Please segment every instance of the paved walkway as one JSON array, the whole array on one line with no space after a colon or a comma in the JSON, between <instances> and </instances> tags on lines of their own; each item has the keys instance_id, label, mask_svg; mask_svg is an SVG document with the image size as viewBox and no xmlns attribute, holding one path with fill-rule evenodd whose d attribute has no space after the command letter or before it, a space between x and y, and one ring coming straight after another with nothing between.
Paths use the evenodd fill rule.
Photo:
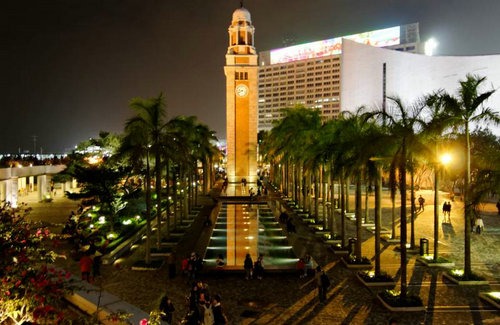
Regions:
<instances>
[{"instance_id":1,"label":"paved walkway","mask_svg":"<svg viewBox=\"0 0 500 325\"><path fill-rule=\"evenodd\" d=\"M499 281L500 218L488 204L484 209L485 233L472 237L473 257L473 270L492 281L489 286L473 287L461 287L443 282L442 271L425 267L415 262L416 256L410 256L408 261L410 293L419 294L428 308L426 312L414 313L390 313L375 299L375 291L367 289L356 280L354 272L347 270L329 250L304 226L298 225L296 234L290 234L289 238L297 253L309 252L317 262L326 267L333 282L333 288L329 291L326 305L320 305L317 300L315 287L310 278L301 279L294 275L269 274L262 280L245 281L242 273L208 274L200 276L209 286L210 292L222 294L224 308L232 324L385 324L393 317L403 324L500 324L500 313L478 298L478 292L491 289L500 290ZM180 320L187 310L186 299L189 289L186 279L181 276L170 279L166 267L152 272L132 271L129 267L134 260L144 257L139 248L119 267L103 266L103 278L98 280L103 289L148 312L158 307L161 296L166 292L177 307L173 319ZM441 228L441 253L453 259L459 265L463 257L461 253L463 242L463 222L459 214L460 203L453 204L451 227ZM33 219L57 223L66 218L73 206L65 199L57 198L53 203L32 203L35 209ZM203 214L183 240L183 252L178 252L178 260L191 249L199 250L209 234L209 229L201 227L204 219ZM431 239L430 248L432 250L432 217L431 192L421 191L427 202L425 209L416 219L417 238L424 237ZM394 250L395 244L383 246L382 269L398 277L399 263L399 254ZM373 249L373 237L370 232L364 231L366 238L363 244L364 255L371 256ZM78 273L77 263L69 259L60 264ZM384 210L383 225L389 228L390 213ZM214 204L210 197L203 197L200 201L207 206ZM351 237L354 233L354 223L349 221L347 227Z\"/></svg>"}]
</instances>

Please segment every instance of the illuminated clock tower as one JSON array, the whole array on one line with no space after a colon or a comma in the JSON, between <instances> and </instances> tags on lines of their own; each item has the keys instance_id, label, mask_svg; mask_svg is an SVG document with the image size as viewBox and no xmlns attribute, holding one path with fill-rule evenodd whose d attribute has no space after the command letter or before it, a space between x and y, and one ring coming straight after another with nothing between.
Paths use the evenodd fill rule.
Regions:
<instances>
[{"instance_id":1,"label":"illuminated clock tower","mask_svg":"<svg viewBox=\"0 0 500 325\"><path fill-rule=\"evenodd\" d=\"M229 27L229 44L226 56L226 64L224 68L226 79L226 121L227 143L227 174L229 182L240 182L243 178L250 182L255 182L257 177L257 138L258 108L258 57L254 45L254 37L255 29L252 24L250 12L242 6L233 12L231 25Z\"/></svg>"}]
</instances>

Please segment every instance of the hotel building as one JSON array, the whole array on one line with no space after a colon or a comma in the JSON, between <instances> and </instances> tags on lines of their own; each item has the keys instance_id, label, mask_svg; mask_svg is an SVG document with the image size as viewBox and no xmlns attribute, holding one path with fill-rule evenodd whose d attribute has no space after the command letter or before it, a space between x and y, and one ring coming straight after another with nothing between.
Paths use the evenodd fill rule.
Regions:
<instances>
[{"instance_id":1,"label":"hotel building","mask_svg":"<svg viewBox=\"0 0 500 325\"><path fill-rule=\"evenodd\" d=\"M258 110L259 131L271 129L274 121L280 120L283 115L281 109L298 105L319 109L323 118L328 119L336 117L341 110L341 91L342 39L348 39L359 43L401 51L413 53L423 53L423 45L420 41L418 23L411 24L319 41L272 50L259 53L259 69L258 73L259 85Z\"/></svg>"}]
</instances>

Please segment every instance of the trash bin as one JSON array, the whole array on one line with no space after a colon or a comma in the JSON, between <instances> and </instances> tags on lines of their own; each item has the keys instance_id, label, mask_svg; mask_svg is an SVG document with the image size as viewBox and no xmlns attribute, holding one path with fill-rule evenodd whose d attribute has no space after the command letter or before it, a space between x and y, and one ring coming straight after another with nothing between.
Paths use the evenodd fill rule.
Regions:
<instances>
[{"instance_id":1,"label":"trash bin","mask_svg":"<svg viewBox=\"0 0 500 325\"><path fill-rule=\"evenodd\" d=\"M429 243L428 239L424 238L421 238L420 241L420 254L421 256L430 254L429 253Z\"/></svg>"},{"instance_id":2,"label":"trash bin","mask_svg":"<svg viewBox=\"0 0 500 325\"><path fill-rule=\"evenodd\" d=\"M348 249L350 256L354 251L357 240L356 238L349 238L348 243Z\"/></svg>"}]
</instances>

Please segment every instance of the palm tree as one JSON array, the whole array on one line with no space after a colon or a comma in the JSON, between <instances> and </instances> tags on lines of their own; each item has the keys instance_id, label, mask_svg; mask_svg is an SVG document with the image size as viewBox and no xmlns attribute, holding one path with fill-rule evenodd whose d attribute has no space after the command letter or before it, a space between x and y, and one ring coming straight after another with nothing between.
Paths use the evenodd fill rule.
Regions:
<instances>
[{"instance_id":1,"label":"palm tree","mask_svg":"<svg viewBox=\"0 0 500 325\"><path fill-rule=\"evenodd\" d=\"M149 163L149 152L153 153L155 165L156 199L157 233L157 247L159 250L161 243L161 218L162 214L161 193L161 177L162 173L161 167L162 141L162 133L165 127L164 119L165 113L164 107L165 107L163 95L161 94L157 97L148 99L138 98L131 99L130 106L138 114L130 119L126 123L126 131L130 136L134 133L141 133L141 137L145 138L147 144L141 143L148 146L148 152L146 156ZM146 183L147 190L150 186L150 183ZM148 173L146 176L149 177Z\"/></svg>"},{"instance_id":2,"label":"palm tree","mask_svg":"<svg viewBox=\"0 0 500 325\"><path fill-rule=\"evenodd\" d=\"M411 150L417 141L416 133L423 122L419 118L424 107L420 101L418 101L410 107L406 107L400 98L396 97L387 97L395 105L391 105L388 112L384 111L378 111L374 113L382 118L383 125L386 125L393 137L395 150L392 164L397 167L399 174L399 185L401 201L400 216L400 240L401 262L401 298L406 298L407 292L407 267L406 263L407 255L406 243L407 239L407 184L406 177Z\"/></svg>"},{"instance_id":3,"label":"palm tree","mask_svg":"<svg viewBox=\"0 0 500 325\"><path fill-rule=\"evenodd\" d=\"M429 138L433 144L434 148L429 148L427 156L434 157L431 162L434 168L434 234L433 261L438 263L439 235L439 184L441 165L439 161L439 146L445 130L450 124L451 118L445 108L441 99L442 92L439 91L426 96L426 104L429 110L429 121L425 123L423 134L425 138Z\"/></svg>"},{"instance_id":4,"label":"palm tree","mask_svg":"<svg viewBox=\"0 0 500 325\"><path fill-rule=\"evenodd\" d=\"M500 120L498 113L485 106L486 101L497 90L491 90L480 93L480 89L484 84L486 77L468 74L465 79L460 81L460 86L458 90L458 97L443 92L442 99L446 108L453 117L454 125L463 131L465 136L465 153L466 159L465 166L464 189L464 220L465 224L464 229L464 278L468 279L472 276L471 261L471 247L470 243L471 239L472 206L469 194L471 179L471 157L470 128L472 123L488 122L490 121L499 124Z\"/></svg>"}]
</instances>

